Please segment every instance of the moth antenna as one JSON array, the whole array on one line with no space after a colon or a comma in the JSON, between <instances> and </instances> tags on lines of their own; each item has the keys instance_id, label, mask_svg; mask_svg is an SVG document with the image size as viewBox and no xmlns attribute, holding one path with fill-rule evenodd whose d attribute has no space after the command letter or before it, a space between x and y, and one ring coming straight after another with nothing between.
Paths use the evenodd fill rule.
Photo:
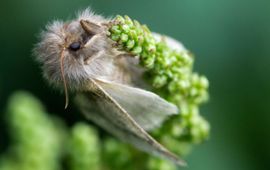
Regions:
<instances>
[{"instance_id":1,"label":"moth antenna","mask_svg":"<svg viewBox=\"0 0 270 170\"><path fill-rule=\"evenodd\" d=\"M63 51L62 49L60 56L61 54L60 59L61 74L61 75L63 82L64 86L65 100L65 110L68 106L69 102L69 98L68 94L67 85L64 73L64 69L63 60L65 56L64 57L64 52L65 48L63 48Z\"/></svg>"}]
</instances>

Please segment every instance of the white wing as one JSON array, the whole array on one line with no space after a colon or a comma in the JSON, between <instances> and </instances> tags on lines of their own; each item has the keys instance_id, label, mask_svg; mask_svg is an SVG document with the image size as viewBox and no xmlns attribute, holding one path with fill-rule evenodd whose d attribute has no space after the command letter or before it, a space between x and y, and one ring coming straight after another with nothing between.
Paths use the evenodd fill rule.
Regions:
<instances>
[{"instance_id":1,"label":"white wing","mask_svg":"<svg viewBox=\"0 0 270 170\"><path fill-rule=\"evenodd\" d=\"M165 119L169 116L174 114L178 114L178 108L174 105L168 102L157 95L151 92L141 89L121 84L106 81L102 80L95 80L116 102L120 104L120 106L124 108L128 113L143 129L148 131L153 129L159 127Z\"/></svg>"},{"instance_id":2,"label":"white wing","mask_svg":"<svg viewBox=\"0 0 270 170\"><path fill-rule=\"evenodd\" d=\"M147 133L128 113L125 109L121 107L119 103L96 82L93 79L93 85L95 88L93 92L85 92L78 95L76 99L76 102L81 110L87 117L106 130L112 134L120 139L129 143L140 149L152 154L160 156L170 160L176 163L176 164L184 166L185 162L172 153L160 144Z\"/></svg>"}]
</instances>

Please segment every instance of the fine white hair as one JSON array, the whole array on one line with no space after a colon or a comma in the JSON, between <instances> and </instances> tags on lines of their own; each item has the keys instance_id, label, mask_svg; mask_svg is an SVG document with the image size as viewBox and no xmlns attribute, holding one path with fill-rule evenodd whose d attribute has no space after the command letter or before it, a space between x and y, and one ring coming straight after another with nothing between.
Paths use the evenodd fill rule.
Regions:
<instances>
[{"instance_id":1,"label":"fine white hair","mask_svg":"<svg viewBox=\"0 0 270 170\"><path fill-rule=\"evenodd\" d=\"M81 20L86 20L98 25L109 21L100 15L96 15L90 8L85 9L85 10L78 12L77 17L73 20L65 22L58 20L49 23L46 27L41 33L39 38L40 42L35 45L34 52L35 57L36 55L36 60L40 63L42 68L44 77L48 80L49 83L57 87L63 87L63 81L61 77L60 60L60 56L63 49L66 48L66 44L76 40L76 38L80 38L84 31L81 26L80 23ZM94 55L100 51L108 50L109 43L106 36L103 34L92 38L92 42L90 47L84 48L81 52L73 53L67 50L63 51L65 56L63 63L64 69L64 73L67 80L67 84L69 89L79 89L83 84L85 80L94 75L98 75L102 76L110 71L111 64L102 64L105 62L110 62L109 57L97 57L91 64L87 66L83 64L83 59L87 57L86 55Z\"/></svg>"}]
</instances>

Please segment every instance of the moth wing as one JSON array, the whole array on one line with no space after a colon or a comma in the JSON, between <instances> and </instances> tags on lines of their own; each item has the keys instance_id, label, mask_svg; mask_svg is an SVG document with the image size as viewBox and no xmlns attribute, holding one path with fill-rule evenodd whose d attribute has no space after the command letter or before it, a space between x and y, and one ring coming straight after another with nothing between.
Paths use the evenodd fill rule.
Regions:
<instances>
[{"instance_id":1,"label":"moth wing","mask_svg":"<svg viewBox=\"0 0 270 170\"><path fill-rule=\"evenodd\" d=\"M174 162L179 165L184 166L185 162L172 153L160 144L154 139L141 127L135 121L127 112L126 110L121 107L119 103L110 96L100 85L93 81L95 88L94 93L90 92L86 92L79 94L76 98L76 102L81 110L86 116L88 118L112 134L120 139L129 143L142 150L151 154L157 155L173 161Z\"/></svg>"},{"instance_id":2,"label":"moth wing","mask_svg":"<svg viewBox=\"0 0 270 170\"><path fill-rule=\"evenodd\" d=\"M166 118L171 115L178 114L178 109L175 105L168 102L157 95L151 92L141 89L125 85L107 81L101 80L96 80L97 84L99 84L121 107L126 110L129 115L141 126L144 130L149 131L155 128L159 127Z\"/></svg>"}]
</instances>

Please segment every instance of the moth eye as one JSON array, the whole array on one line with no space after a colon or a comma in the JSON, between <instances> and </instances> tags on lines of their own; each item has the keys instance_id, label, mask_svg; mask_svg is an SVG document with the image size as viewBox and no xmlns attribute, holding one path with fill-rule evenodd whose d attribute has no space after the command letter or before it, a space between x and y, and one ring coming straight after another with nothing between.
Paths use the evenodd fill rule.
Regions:
<instances>
[{"instance_id":1,"label":"moth eye","mask_svg":"<svg viewBox=\"0 0 270 170\"><path fill-rule=\"evenodd\" d=\"M75 51L79 50L81 47L81 43L79 42L74 42L70 44L69 47L70 50Z\"/></svg>"}]
</instances>

